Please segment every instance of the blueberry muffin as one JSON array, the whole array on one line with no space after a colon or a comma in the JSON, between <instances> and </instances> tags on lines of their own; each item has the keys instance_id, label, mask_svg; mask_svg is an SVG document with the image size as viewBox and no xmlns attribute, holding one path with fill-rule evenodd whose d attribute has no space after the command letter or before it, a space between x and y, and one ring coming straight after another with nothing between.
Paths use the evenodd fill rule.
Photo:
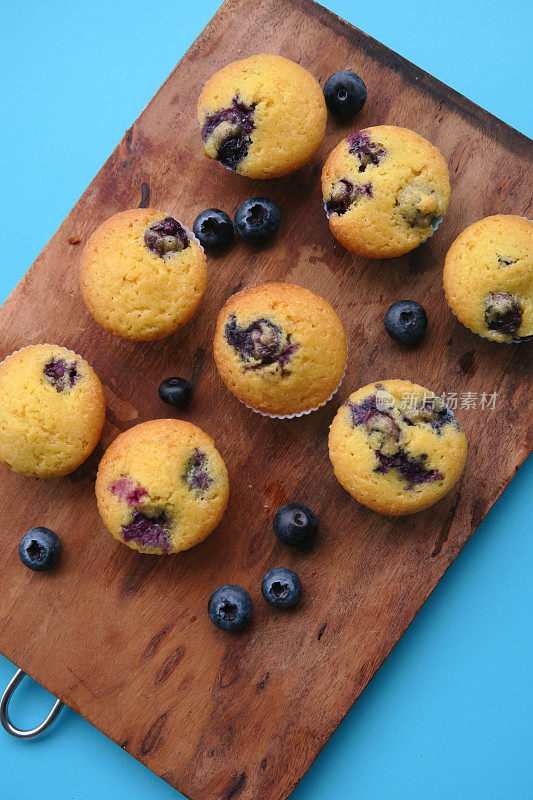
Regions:
<instances>
[{"instance_id":1,"label":"blueberry muffin","mask_svg":"<svg viewBox=\"0 0 533 800\"><path fill-rule=\"evenodd\" d=\"M273 178L285 175L299 168L311 159L322 142L325 132L327 113L322 89L314 77L301 66L280 56L262 54L229 64L211 77L204 87L198 102L198 114L205 155L216 160L233 171L251 178Z\"/></svg>"},{"instance_id":2,"label":"blueberry muffin","mask_svg":"<svg viewBox=\"0 0 533 800\"><path fill-rule=\"evenodd\" d=\"M228 477L226 467L211 438L199 428L189 422L173 419L162 419L142 423L121 434L106 451L100 463L95 487L98 507L103 522L115 538L129 547L143 553L169 554L188 549L205 539L219 523L227 506L229 491Z\"/></svg>"},{"instance_id":3,"label":"blueberry muffin","mask_svg":"<svg viewBox=\"0 0 533 800\"><path fill-rule=\"evenodd\" d=\"M341 321L331 306L322 298L310 291L299 286L283 283L269 282L248 287L229 298L218 317L214 342L214 356L219 373L227 386L241 401L254 410L269 416L281 417L300 416L325 404L337 389L344 374L346 359L346 335Z\"/></svg>"},{"instance_id":4,"label":"blueberry muffin","mask_svg":"<svg viewBox=\"0 0 533 800\"><path fill-rule=\"evenodd\" d=\"M63 476L70 473L86 460L97 444L103 427L105 415L105 401L103 389L99 379L87 362L70 350L50 344L26 346L5 359L0 365L0 461L12 470L27 476L45 478Z\"/></svg>"},{"instance_id":5,"label":"blueberry muffin","mask_svg":"<svg viewBox=\"0 0 533 800\"><path fill-rule=\"evenodd\" d=\"M438 149L418 134L408 129L384 125L353 132L330 153L322 172L322 190L331 232L345 248L358 255L370 258L396 257L411 251L428 238L439 223L448 205L450 194L449 174L445 160Z\"/></svg>"},{"instance_id":6,"label":"blueberry muffin","mask_svg":"<svg viewBox=\"0 0 533 800\"><path fill-rule=\"evenodd\" d=\"M466 327L481 336L500 342L520 341L533 335L533 222L518 216L510 215L497 215L482 219L465 229L452 244L446 256L444 270L444 288L449 305L456 316Z\"/></svg>"},{"instance_id":7,"label":"blueberry muffin","mask_svg":"<svg viewBox=\"0 0 533 800\"><path fill-rule=\"evenodd\" d=\"M430 391L404 380L387 380L365 386L352 394L339 410L330 427L329 452L336 477L345 489L359 502L380 513L391 515L406 515L426 508L439 500L451 489L462 473L465 464L467 449L466 438L457 420L445 404Z\"/></svg>"},{"instance_id":8,"label":"blueberry muffin","mask_svg":"<svg viewBox=\"0 0 533 800\"><path fill-rule=\"evenodd\" d=\"M129 340L155 340L169 336L188 322L198 308L206 288L206 261L203 250L191 233L173 218L153 209L134 209L118 213L103 223L90 237L83 252L81 267L81 292L87 308L98 324L115 335Z\"/></svg>"}]
</instances>

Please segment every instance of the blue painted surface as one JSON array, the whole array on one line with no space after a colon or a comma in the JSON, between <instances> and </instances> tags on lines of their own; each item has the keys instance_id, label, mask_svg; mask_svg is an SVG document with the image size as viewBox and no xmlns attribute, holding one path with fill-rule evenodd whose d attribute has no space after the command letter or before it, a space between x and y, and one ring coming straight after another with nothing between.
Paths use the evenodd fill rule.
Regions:
<instances>
[{"instance_id":1,"label":"blue painted surface","mask_svg":"<svg viewBox=\"0 0 533 800\"><path fill-rule=\"evenodd\" d=\"M531 744L533 740L532 623L533 526L531 520L533 465L531 459L519 472L293 794L291 800L352 800L530 800L533 794ZM195 4L77 0L19 0L0 9L0 28L2 32L0 104L6 118L0 132L2 158L0 299L5 299L137 115L217 8L216 0L196 0ZM328 7L528 135L532 135L530 33L533 7L527 0L449 1L428 6L417 0L383 0L378 4L328 0ZM176 792L72 712L65 711L56 727L42 741L19 743L0 731L0 800L92 800L99 796L116 800L176 800ZM30 725L43 716L51 698L44 690L27 680L13 702L13 714L20 725ZM0 656L0 687L6 683L14 667Z\"/></svg>"}]
</instances>

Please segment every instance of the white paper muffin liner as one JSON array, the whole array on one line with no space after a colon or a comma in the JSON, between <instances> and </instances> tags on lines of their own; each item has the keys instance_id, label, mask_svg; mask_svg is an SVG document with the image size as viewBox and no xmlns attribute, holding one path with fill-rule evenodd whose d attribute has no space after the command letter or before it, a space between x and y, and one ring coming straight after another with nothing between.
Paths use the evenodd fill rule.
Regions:
<instances>
[{"instance_id":1,"label":"white paper muffin liner","mask_svg":"<svg viewBox=\"0 0 533 800\"><path fill-rule=\"evenodd\" d=\"M293 414L283 415L272 414L260 411L252 406L237 398L245 407L262 416L265 417L282 420L305 416L325 406L334 396L338 391L344 379L347 367L348 357L346 359L344 370L340 379L336 387L329 396L329 397L317 406L309 409L298 412Z\"/></svg>"},{"instance_id":2,"label":"white paper muffin liner","mask_svg":"<svg viewBox=\"0 0 533 800\"><path fill-rule=\"evenodd\" d=\"M430 238L437 229L443 220L444 216L444 214L439 217L432 223L433 231L428 238Z\"/></svg>"},{"instance_id":3,"label":"white paper muffin liner","mask_svg":"<svg viewBox=\"0 0 533 800\"><path fill-rule=\"evenodd\" d=\"M445 215L441 215L440 217L435 220L432 224L432 231L427 238L422 241L412 250L407 253L411 252L426 243L434 234L440 225L443 220L444 216Z\"/></svg>"},{"instance_id":4,"label":"white paper muffin liner","mask_svg":"<svg viewBox=\"0 0 533 800\"><path fill-rule=\"evenodd\" d=\"M483 336L482 334L478 333L467 326L458 318L448 300L443 283L443 291L448 307L455 319L469 331L480 338L484 341L488 341L498 345L504 344L505 345L510 345L521 344L525 342L533 340L533 333L532 335L520 338L514 338L509 341L500 341L487 336ZM521 218L531 222L526 216Z\"/></svg>"},{"instance_id":5,"label":"white paper muffin liner","mask_svg":"<svg viewBox=\"0 0 533 800\"><path fill-rule=\"evenodd\" d=\"M204 254L205 256L205 251L203 247L197 237L195 236L194 232L185 225L182 223L180 223L186 232L188 237L198 245Z\"/></svg>"}]
</instances>

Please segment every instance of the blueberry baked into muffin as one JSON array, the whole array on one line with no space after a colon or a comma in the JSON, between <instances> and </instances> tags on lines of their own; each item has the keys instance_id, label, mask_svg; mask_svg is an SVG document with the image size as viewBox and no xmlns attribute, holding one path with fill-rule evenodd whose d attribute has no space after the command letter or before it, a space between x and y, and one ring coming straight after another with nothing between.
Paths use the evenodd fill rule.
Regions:
<instances>
[{"instance_id":1,"label":"blueberry baked into muffin","mask_svg":"<svg viewBox=\"0 0 533 800\"><path fill-rule=\"evenodd\" d=\"M500 342L520 341L533 335L533 222L515 215L495 215L483 219L471 225L462 232L452 244L446 256L444 270L444 288L449 305L456 316L466 327L481 336Z\"/></svg>"},{"instance_id":2,"label":"blueberry baked into muffin","mask_svg":"<svg viewBox=\"0 0 533 800\"><path fill-rule=\"evenodd\" d=\"M336 477L345 489L359 502L380 513L391 515L405 515L427 508L447 494L459 478L465 465L467 446L465 434L453 414L441 400L428 390L406 380L385 380L364 387L353 393L339 410L330 427L329 452Z\"/></svg>"},{"instance_id":3,"label":"blueberry baked into muffin","mask_svg":"<svg viewBox=\"0 0 533 800\"><path fill-rule=\"evenodd\" d=\"M206 538L220 522L228 503L229 487L226 467L211 438L199 428L189 422L172 419L144 422L121 434L106 451L100 463L95 487L98 507L103 522L114 537L131 548L143 553L169 554L188 549Z\"/></svg>"},{"instance_id":4,"label":"blueberry baked into muffin","mask_svg":"<svg viewBox=\"0 0 533 800\"><path fill-rule=\"evenodd\" d=\"M188 322L198 308L205 291L207 278L206 261L203 250L190 231L174 218L154 209L134 209L121 212L106 220L92 235L85 246L82 258L80 279L82 296L89 311L98 324L119 337L134 340L156 340L171 335Z\"/></svg>"},{"instance_id":5,"label":"blueberry baked into muffin","mask_svg":"<svg viewBox=\"0 0 533 800\"><path fill-rule=\"evenodd\" d=\"M344 373L346 360L346 337L342 322L332 307L324 299L302 287L285 283L268 282L249 287L230 297L218 316L214 344L214 355L218 370L227 387L247 406L266 415L285 417L307 413L326 403L338 387Z\"/></svg>"},{"instance_id":6,"label":"blueberry baked into muffin","mask_svg":"<svg viewBox=\"0 0 533 800\"><path fill-rule=\"evenodd\" d=\"M91 453L99 440L105 417L105 400L102 386L96 374L86 361L69 349L49 344L26 346L9 356L0 365L0 460L13 471L32 477L48 478L66 475L76 469Z\"/></svg>"},{"instance_id":7,"label":"blueberry baked into muffin","mask_svg":"<svg viewBox=\"0 0 533 800\"><path fill-rule=\"evenodd\" d=\"M358 255L371 258L395 257L409 252L427 239L433 232L446 210L450 195L449 175L446 163L440 151L424 138L409 129L383 125L354 132L341 142L329 155L322 172L322 191L331 232L345 248Z\"/></svg>"},{"instance_id":8,"label":"blueberry baked into muffin","mask_svg":"<svg viewBox=\"0 0 533 800\"><path fill-rule=\"evenodd\" d=\"M304 165L315 153L324 138L327 115L323 92L315 78L301 66L280 56L262 54L229 64L210 78L204 87L198 101L198 115L205 155L239 174L252 178L273 178L288 174Z\"/></svg>"}]
</instances>

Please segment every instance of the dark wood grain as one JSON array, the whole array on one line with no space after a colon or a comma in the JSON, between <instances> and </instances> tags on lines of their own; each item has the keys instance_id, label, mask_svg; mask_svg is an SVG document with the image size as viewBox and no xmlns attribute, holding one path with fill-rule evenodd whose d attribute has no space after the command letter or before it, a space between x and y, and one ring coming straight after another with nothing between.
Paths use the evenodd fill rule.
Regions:
<instances>
[{"instance_id":1,"label":"dark wood grain","mask_svg":"<svg viewBox=\"0 0 533 800\"><path fill-rule=\"evenodd\" d=\"M28 343L56 342L84 354L105 384L109 412L101 443L89 461L67 479L39 482L0 470L0 507L5 529L0 541L0 650L142 762L194 800L280 800L287 797L531 449L529 386L532 365L529 345L499 346L474 336L457 323L445 304L441 279L444 254L461 228L495 211L531 216L530 141L397 55L308 0L268 0L251 5L245 0L227 0L135 123L3 307L0 316L0 357ZM451 206L437 234L407 257L374 263L348 254L331 237L323 211L318 179L325 156L348 130L330 118L325 142L312 162L295 175L272 182L249 182L202 158L194 104L205 79L226 62L260 51L279 53L303 64L321 80L348 64L364 76L370 94L357 126L386 123L410 126L435 143L448 159L452 181ZM282 231L270 249L253 250L240 243L224 255L210 258L208 294L193 321L174 337L154 344L120 341L96 326L82 307L76 278L82 246L98 224L122 208L153 205L191 224L200 209L214 205L232 212L246 196L264 193L276 198L283 210ZM157 398L157 384L170 373L193 377L196 398L185 416L213 435L230 471L231 497L226 519L208 541L177 558L144 557L117 544L101 525L94 500L94 475L103 450L119 432L141 421L170 414ZM499 392L495 411L457 409L471 445L463 480L442 503L412 518L383 518L352 501L335 480L327 456L327 430L339 402L358 386L388 377L405 377L440 392ZM315 414L291 421L271 421L249 412L226 391L216 373L210 348L217 312L232 290L265 279L284 279L307 286L327 298L340 313L349 335L349 368L338 398ZM320 540L311 554L297 555L278 545L270 523L277 506L290 499L310 503L321 520ZM241 584L253 594L256 619L247 634L232 637L212 628L205 609L212 588L229 581ZM387 339L381 321L388 304L405 296L423 301L431 324L422 347L407 351ZM49 525L61 535L65 551L58 571L35 576L21 566L16 550L20 534L34 524ZM278 615L260 599L259 582L265 571L275 565L293 566L301 575L306 594L298 612Z\"/></svg>"}]
</instances>

